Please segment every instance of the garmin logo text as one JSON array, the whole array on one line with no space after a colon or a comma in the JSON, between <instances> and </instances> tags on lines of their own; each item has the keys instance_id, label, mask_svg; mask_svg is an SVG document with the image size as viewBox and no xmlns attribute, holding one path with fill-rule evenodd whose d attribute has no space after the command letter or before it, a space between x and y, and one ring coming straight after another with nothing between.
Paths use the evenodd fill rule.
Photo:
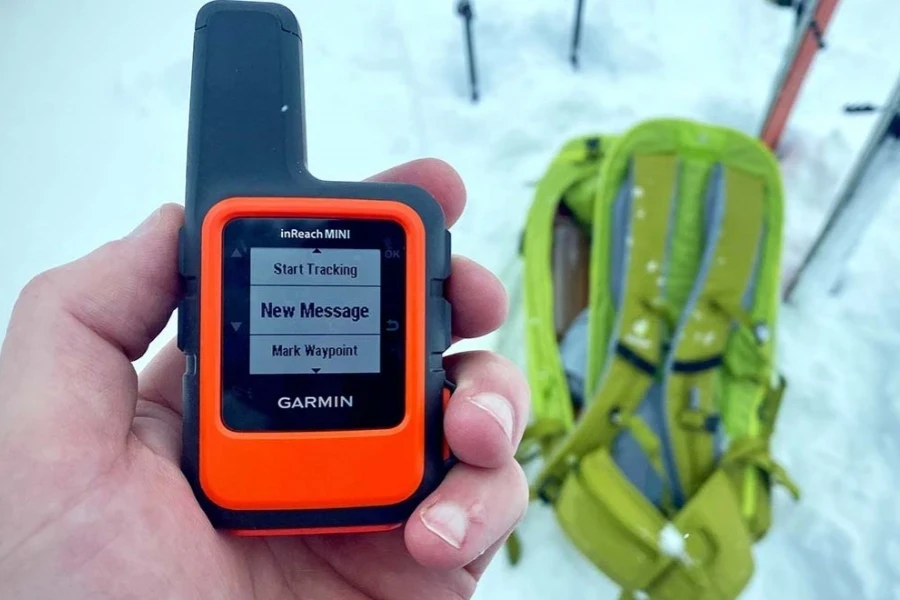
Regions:
<instances>
[{"instance_id":1,"label":"garmin logo text","mask_svg":"<svg viewBox=\"0 0 900 600\"><path fill-rule=\"evenodd\" d=\"M287 229L280 229L280 238L285 239L350 239L351 235L351 230L347 229L319 229L309 230Z\"/></svg>"},{"instance_id":2,"label":"garmin logo text","mask_svg":"<svg viewBox=\"0 0 900 600\"><path fill-rule=\"evenodd\" d=\"M328 409L353 408L353 396L306 396L304 397L282 397L278 399L278 404L279 408L286 409L300 408L301 409Z\"/></svg>"}]
</instances>

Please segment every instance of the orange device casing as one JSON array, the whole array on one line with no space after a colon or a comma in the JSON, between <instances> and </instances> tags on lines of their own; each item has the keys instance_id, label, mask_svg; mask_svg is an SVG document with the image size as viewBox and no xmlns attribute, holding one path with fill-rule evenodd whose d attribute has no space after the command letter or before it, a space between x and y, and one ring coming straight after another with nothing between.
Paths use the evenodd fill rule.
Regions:
<instances>
[{"instance_id":1,"label":"orange device casing","mask_svg":"<svg viewBox=\"0 0 900 600\"><path fill-rule=\"evenodd\" d=\"M398 503L412 496L423 480L425 449L425 267L425 232L416 212L402 203L347 199L269 198L231 198L217 204L207 213L202 230L201 284L200 376L200 483L206 495L220 507L237 510L282 509L320 509L385 506ZM222 291L222 235L225 225L234 218L273 218L285 216L311 218L389 219L402 224L406 239L407 286L406 291L406 348L405 417L399 425L387 430L363 430L316 432L232 432L221 420Z\"/></svg>"}]
</instances>

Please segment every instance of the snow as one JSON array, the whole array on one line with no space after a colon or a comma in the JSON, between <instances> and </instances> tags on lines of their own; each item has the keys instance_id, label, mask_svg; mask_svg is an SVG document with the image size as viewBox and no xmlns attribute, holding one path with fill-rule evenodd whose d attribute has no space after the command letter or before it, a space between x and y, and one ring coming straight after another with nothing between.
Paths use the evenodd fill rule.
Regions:
<instances>
[{"instance_id":1,"label":"snow","mask_svg":"<svg viewBox=\"0 0 900 600\"><path fill-rule=\"evenodd\" d=\"M685 535L674 525L668 522L660 531L658 541L660 549L664 555L677 560L687 565L691 564L691 559L687 551Z\"/></svg>"},{"instance_id":2,"label":"snow","mask_svg":"<svg viewBox=\"0 0 900 600\"><path fill-rule=\"evenodd\" d=\"M506 281L514 308L521 306L521 273L516 250L535 182L561 144L576 134L622 131L642 119L661 116L696 118L756 133L794 18L764 1L679 0L585 1L580 70L574 73L566 60L574 3L539 0L475 0L475 42L482 102L469 104L461 25L450 1L293 0L285 3L296 12L303 29L309 164L316 176L329 179L359 179L400 162L428 154L446 159L462 173L469 190L469 207L454 231L455 250L483 263ZM20 288L37 272L77 257L130 229L162 201L182 201L193 18L201 2L178 0L59 3L6 0L0 7L0 201L3 205L0 316L5 323ZM775 527L755 549L758 569L743 599L878 600L900 597L900 505L894 497L900 473L900 283L900 188L888 162L878 182L864 192L880 210L872 225L847 248L839 286L812 278L798 301L783 308L779 332L780 366L790 379L774 450L805 492L800 504L776 494ZM847 102L883 102L898 71L900 4L892 0L856 0L842 3L829 30L827 51L817 58L779 151L787 194L784 271L798 265L875 117L843 115L841 108ZM616 599L618 591L567 542L548 508L534 502L522 528L523 562L512 569L501 554L485 576L476 598ZM490 347L522 361L523 318L516 310L501 333L461 344L459 348ZM151 353L175 333L171 323Z\"/></svg>"}]
</instances>

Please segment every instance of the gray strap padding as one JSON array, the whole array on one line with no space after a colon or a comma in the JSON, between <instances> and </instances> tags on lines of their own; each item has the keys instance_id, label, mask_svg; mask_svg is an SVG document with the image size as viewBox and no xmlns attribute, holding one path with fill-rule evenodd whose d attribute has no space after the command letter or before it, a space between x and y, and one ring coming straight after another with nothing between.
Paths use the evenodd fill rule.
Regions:
<instances>
[{"instance_id":1,"label":"gray strap padding","mask_svg":"<svg viewBox=\"0 0 900 600\"><path fill-rule=\"evenodd\" d=\"M624 431L615 437L611 446L612 458L628 480L651 502L658 506L661 506L664 487L663 482L644 451L630 432ZM651 386L634 413L643 420L648 427L658 435L663 425L661 409L663 402L661 398L662 390L658 382ZM665 254L660 270L662 276L668 278L670 255L675 233L674 228L675 220L678 213L681 164L679 164L673 187L669 213ZM617 201L624 194L628 199L628 210L623 215L629 232L631 209L630 202L633 186L629 170L629 178L620 189ZM610 339L613 347L618 337L618 321L616 329ZM619 265L619 272L628 273L627 261Z\"/></svg>"},{"instance_id":2,"label":"gray strap padding","mask_svg":"<svg viewBox=\"0 0 900 600\"><path fill-rule=\"evenodd\" d=\"M664 360L661 391L658 409L662 425L658 433L660 440L664 466L671 484L672 502L675 509L681 508L685 502L684 492L681 485L671 441L672 437L670 425L667 415L668 381L678 346L688 319L692 313L705 286L706 280L714 259L726 206L724 169L720 163L713 167L707 186L704 208L705 226L705 234L704 247L697 273L673 334L669 350Z\"/></svg>"}]
</instances>

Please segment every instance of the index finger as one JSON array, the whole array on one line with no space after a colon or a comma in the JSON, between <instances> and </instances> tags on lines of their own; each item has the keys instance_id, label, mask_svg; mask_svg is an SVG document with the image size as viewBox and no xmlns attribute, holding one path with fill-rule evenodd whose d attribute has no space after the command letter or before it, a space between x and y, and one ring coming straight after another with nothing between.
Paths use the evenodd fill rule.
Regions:
<instances>
[{"instance_id":1,"label":"index finger","mask_svg":"<svg viewBox=\"0 0 900 600\"><path fill-rule=\"evenodd\" d=\"M438 159L427 158L416 160L391 168L368 179L367 181L389 183L402 183L415 185L424 189L432 195L440 205L444 213L447 227L451 227L458 219L462 213L466 203L466 192L464 184L458 173L447 163Z\"/></svg>"}]
</instances>

